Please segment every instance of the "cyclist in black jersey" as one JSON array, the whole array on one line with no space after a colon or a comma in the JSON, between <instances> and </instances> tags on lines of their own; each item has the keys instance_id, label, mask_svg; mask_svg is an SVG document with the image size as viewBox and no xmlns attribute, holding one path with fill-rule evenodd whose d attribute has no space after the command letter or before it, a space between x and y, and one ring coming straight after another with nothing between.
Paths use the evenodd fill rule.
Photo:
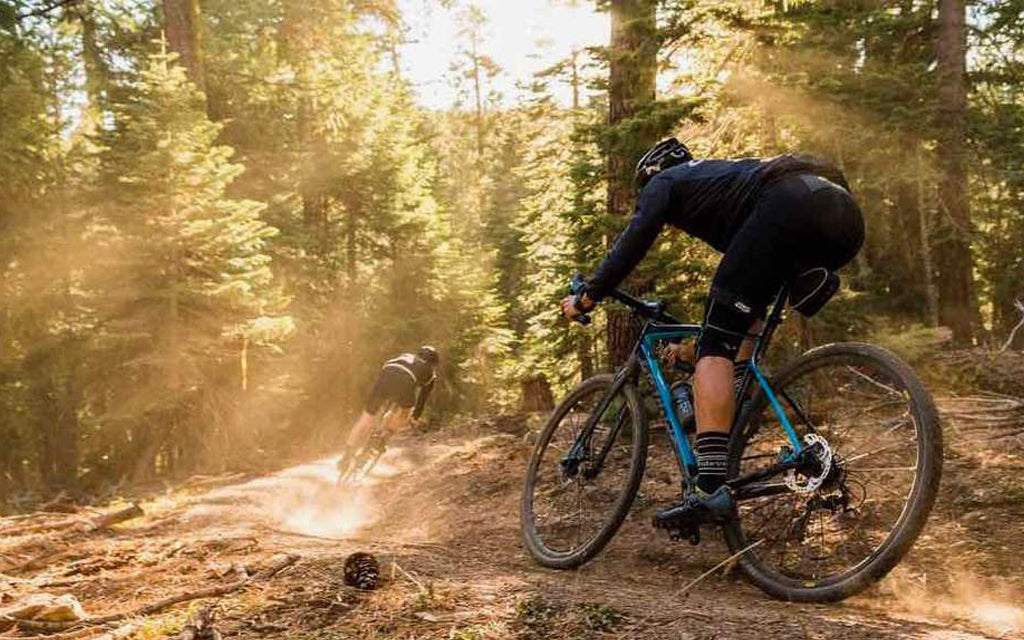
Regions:
<instances>
[{"instance_id":1,"label":"cyclist in black jersey","mask_svg":"<svg viewBox=\"0 0 1024 640\"><path fill-rule=\"evenodd\" d=\"M416 354L405 353L386 361L382 367L369 393L362 413L347 437L346 448L349 452L356 451L363 446L379 413L385 411L383 426L386 431L393 432L403 428L411 421L417 421L421 416L436 379L435 369L439 361L438 353L432 346L423 345ZM350 456L342 455L338 465L346 464Z\"/></svg>"},{"instance_id":2,"label":"cyclist in black jersey","mask_svg":"<svg viewBox=\"0 0 1024 640\"><path fill-rule=\"evenodd\" d=\"M704 330L697 342L694 387L697 426L696 447L699 471L695 485L679 505L659 513L655 521L663 527L695 517L729 518L735 505L725 481L728 438L734 412L734 362L742 362L752 356L752 341L745 338L761 319L775 294L786 281L811 270L835 270L853 260L864 241L864 220L842 173L835 166L809 156L784 155L768 159L694 160L685 146L672 139L650 150L637 166L637 182L641 189L634 215L586 286L585 291L563 299L561 307L571 320L588 311L615 289L643 258L667 224L704 241L723 254L712 281L704 319Z\"/></svg>"}]
</instances>

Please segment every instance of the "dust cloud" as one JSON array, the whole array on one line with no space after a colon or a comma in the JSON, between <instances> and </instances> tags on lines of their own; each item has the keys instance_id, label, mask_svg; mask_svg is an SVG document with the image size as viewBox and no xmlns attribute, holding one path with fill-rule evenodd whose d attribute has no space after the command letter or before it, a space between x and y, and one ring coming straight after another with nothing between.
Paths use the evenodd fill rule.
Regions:
<instances>
[{"instance_id":1,"label":"dust cloud","mask_svg":"<svg viewBox=\"0 0 1024 640\"><path fill-rule=\"evenodd\" d=\"M278 482L273 491L264 496L259 508L283 530L309 535L329 537L344 537L356 534L372 520L373 511L369 496L359 487L336 486L335 458L289 469L275 476Z\"/></svg>"},{"instance_id":2,"label":"dust cloud","mask_svg":"<svg viewBox=\"0 0 1024 640\"><path fill-rule=\"evenodd\" d=\"M337 538L356 536L373 524L377 513L370 489L377 480L391 471L390 466L381 461L372 475L356 486L337 486L336 458L329 458L297 466L241 484L212 491L190 510L192 517L218 519L244 529L263 527L310 536Z\"/></svg>"},{"instance_id":3,"label":"dust cloud","mask_svg":"<svg viewBox=\"0 0 1024 640\"><path fill-rule=\"evenodd\" d=\"M926 617L931 619L968 622L990 633L1006 636L1024 634L1024 594L1017 589L995 579L985 578L965 570L955 572L943 587L928 584L922 580L914 580L905 575L896 575L890 585L893 601L885 604L888 611Z\"/></svg>"}]
</instances>

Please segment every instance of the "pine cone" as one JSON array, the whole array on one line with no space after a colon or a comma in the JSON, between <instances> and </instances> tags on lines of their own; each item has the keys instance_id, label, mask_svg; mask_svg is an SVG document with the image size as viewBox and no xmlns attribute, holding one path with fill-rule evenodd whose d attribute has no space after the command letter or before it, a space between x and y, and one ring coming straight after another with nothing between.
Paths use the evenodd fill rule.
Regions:
<instances>
[{"instance_id":1,"label":"pine cone","mask_svg":"<svg viewBox=\"0 0 1024 640\"><path fill-rule=\"evenodd\" d=\"M344 583L362 590L373 590L378 586L379 578L379 564L373 555L363 552L357 552L347 556L344 566Z\"/></svg>"}]
</instances>

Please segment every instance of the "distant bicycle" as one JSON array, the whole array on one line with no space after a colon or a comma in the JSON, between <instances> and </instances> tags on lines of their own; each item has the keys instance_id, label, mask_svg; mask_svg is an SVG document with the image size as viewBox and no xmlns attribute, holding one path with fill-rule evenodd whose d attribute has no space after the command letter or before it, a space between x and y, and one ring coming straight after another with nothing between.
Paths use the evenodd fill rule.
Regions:
<instances>
[{"instance_id":1,"label":"distant bicycle","mask_svg":"<svg viewBox=\"0 0 1024 640\"><path fill-rule=\"evenodd\" d=\"M366 478L386 451L391 434L384 426L384 420L389 409L384 409L376 418L364 445L357 448L350 448L345 450L337 463L338 474L337 485L345 485L358 484Z\"/></svg>"},{"instance_id":2,"label":"distant bicycle","mask_svg":"<svg viewBox=\"0 0 1024 640\"><path fill-rule=\"evenodd\" d=\"M781 288L761 332L737 397L744 398L730 433L727 482L737 501L738 516L721 526L728 546L751 582L775 598L808 602L836 601L858 593L885 576L908 552L925 524L936 498L942 467L942 436L934 403L915 373L895 355L877 346L854 342L830 344L808 351L769 379L759 363L783 317L789 287ZM618 290L612 296L645 322L631 357L617 373L592 376L573 389L552 414L530 460L521 501L521 530L530 553L543 566L562 569L577 568L596 556L614 536L630 509L645 471L649 428L638 389L641 374L649 377L662 406L685 489L698 473L692 446L675 412L670 389L656 356L660 342L697 337L702 326L681 323L666 312L663 302L642 301ZM700 522L693 522L675 531L673 536L700 543Z\"/></svg>"}]
</instances>

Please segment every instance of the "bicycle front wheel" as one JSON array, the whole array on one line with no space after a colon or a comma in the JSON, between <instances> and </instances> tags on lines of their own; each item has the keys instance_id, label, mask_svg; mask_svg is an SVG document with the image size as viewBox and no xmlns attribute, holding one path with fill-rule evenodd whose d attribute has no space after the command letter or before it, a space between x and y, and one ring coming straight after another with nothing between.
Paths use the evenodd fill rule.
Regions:
<instances>
[{"instance_id":1,"label":"bicycle front wheel","mask_svg":"<svg viewBox=\"0 0 1024 640\"><path fill-rule=\"evenodd\" d=\"M539 439L529 465L521 499L521 527L527 548L540 564L553 568L566 569L579 567L599 553L617 532L632 505L644 472L648 442L647 428L635 388L625 383L608 399L614 383L613 375L599 375L588 379L571 392L554 411ZM592 416L596 418L592 431L586 428Z\"/></svg>"},{"instance_id":2,"label":"bicycle front wheel","mask_svg":"<svg viewBox=\"0 0 1024 640\"><path fill-rule=\"evenodd\" d=\"M771 384L788 419L807 448L799 467L738 489L740 518L725 527L726 540L734 553L747 548L739 563L748 578L764 591L780 599L809 602L836 601L862 591L888 573L909 551L929 516L937 494L942 468L942 437L934 402L912 370L892 353L875 346L858 343L843 343L814 348L782 371ZM763 392L758 393L734 430L730 447L730 477L752 474L793 455L777 414Z\"/></svg>"}]
</instances>

